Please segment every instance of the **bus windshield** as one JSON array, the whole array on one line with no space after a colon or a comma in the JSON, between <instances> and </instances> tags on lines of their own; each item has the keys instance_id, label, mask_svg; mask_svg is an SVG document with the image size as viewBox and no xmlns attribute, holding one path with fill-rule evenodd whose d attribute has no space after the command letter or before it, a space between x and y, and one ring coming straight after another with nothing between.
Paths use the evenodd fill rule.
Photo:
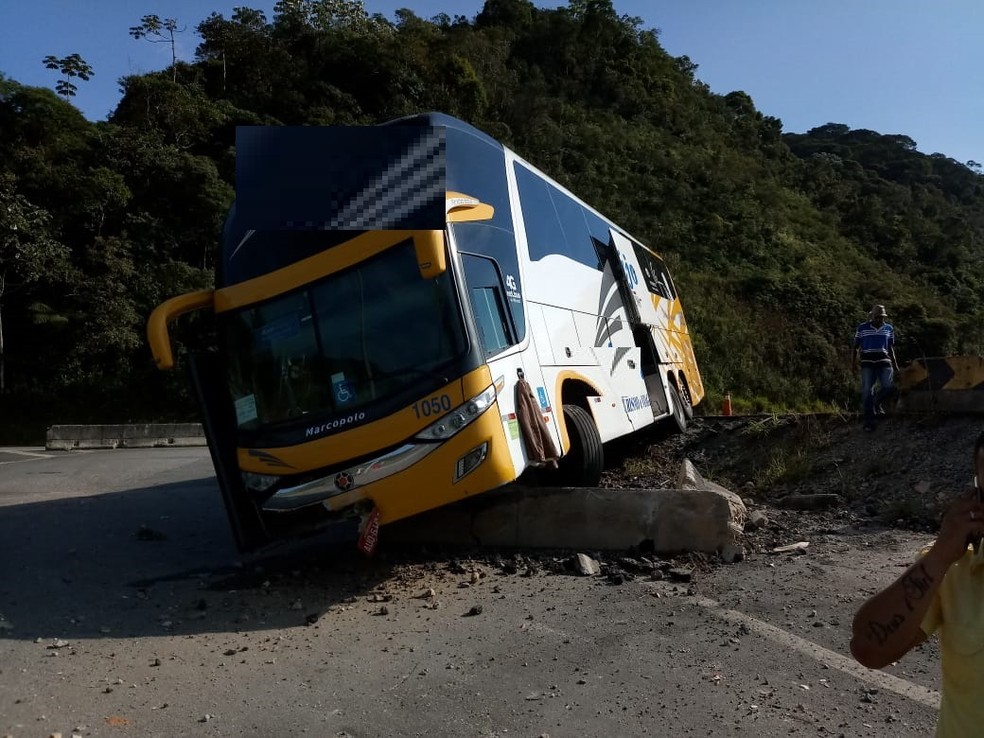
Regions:
<instances>
[{"instance_id":1,"label":"bus windshield","mask_svg":"<svg viewBox=\"0 0 984 738\"><path fill-rule=\"evenodd\" d=\"M427 391L447 382L440 370L468 351L468 342L450 272L430 280L421 277L412 241L407 240L365 261L267 301L222 316L230 385L239 428L251 430L309 415L346 415L415 390Z\"/></svg>"}]
</instances>

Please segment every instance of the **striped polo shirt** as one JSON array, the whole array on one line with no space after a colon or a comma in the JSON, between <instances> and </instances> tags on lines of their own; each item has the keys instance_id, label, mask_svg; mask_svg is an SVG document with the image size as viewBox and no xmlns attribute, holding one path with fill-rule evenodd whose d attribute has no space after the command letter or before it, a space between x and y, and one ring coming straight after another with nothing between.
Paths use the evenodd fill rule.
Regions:
<instances>
[{"instance_id":1,"label":"striped polo shirt","mask_svg":"<svg viewBox=\"0 0 984 738\"><path fill-rule=\"evenodd\" d=\"M875 327L868 321L859 325L856 331L854 341L854 347L860 349L860 363L864 366L892 366L889 350L894 344L894 333L892 325L884 322L880 327Z\"/></svg>"}]
</instances>

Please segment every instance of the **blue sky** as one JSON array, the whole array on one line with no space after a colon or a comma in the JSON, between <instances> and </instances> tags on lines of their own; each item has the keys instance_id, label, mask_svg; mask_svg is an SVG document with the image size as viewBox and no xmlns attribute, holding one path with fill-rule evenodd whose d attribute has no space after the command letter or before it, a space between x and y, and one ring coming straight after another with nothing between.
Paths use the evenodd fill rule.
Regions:
<instances>
[{"instance_id":1,"label":"blue sky","mask_svg":"<svg viewBox=\"0 0 984 738\"><path fill-rule=\"evenodd\" d=\"M671 55L688 55L698 66L697 76L719 94L741 89L750 94L759 110L782 119L785 132L801 132L828 122L910 136L924 153L939 152L958 160L984 162L984 1L970 0L614 0L618 13L642 17L646 27L660 29L660 41ZM179 57L191 61L197 41L193 28L213 10L229 16L234 6L243 4L265 10L269 18L275 0L227 2L223 0L0 0L0 71L24 84L53 86L58 76L41 65L43 56L79 53L96 70L92 81L80 82L75 104L92 120L104 119L117 103L119 77L164 68L170 61L168 45L133 40L127 32L146 13L175 18L189 30L180 36ZM395 8L407 7L425 19L442 12L473 17L483 6L482 0L365 0L366 9L392 18ZM537 2L541 7L556 7L561 2Z\"/></svg>"}]
</instances>

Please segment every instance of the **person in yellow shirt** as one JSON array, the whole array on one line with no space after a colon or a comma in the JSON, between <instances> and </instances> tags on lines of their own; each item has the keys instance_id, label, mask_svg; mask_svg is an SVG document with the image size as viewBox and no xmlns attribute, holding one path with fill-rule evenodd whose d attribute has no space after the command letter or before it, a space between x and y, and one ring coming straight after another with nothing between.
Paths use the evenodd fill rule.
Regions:
<instances>
[{"instance_id":1,"label":"person in yellow shirt","mask_svg":"<svg viewBox=\"0 0 984 738\"><path fill-rule=\"evenodd\" d=\"M984 725L984 546L979 545L984 532L984 507L978 482L984 483L984 432L975 441L973 456L976 475L974 489L962 494L945 512L937 538L897 580L865 602L855 615L852 628L851 653L859 663L870 668L882 668L898 660L934 633L940 633L942 688L936 735L942 737L980 735Z\"/></svg>"}]
</instances>

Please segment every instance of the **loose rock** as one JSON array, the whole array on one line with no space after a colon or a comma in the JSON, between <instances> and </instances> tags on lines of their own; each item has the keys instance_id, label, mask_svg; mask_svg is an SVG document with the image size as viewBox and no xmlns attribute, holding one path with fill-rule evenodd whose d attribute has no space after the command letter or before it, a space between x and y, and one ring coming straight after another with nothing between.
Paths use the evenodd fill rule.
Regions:
<instances>
[{"instance_id":1,"label":"loose rock","mask_svg":"<svg viewBox=\"0 0 984 738\"><path fill-rule=\"evenodd\" d=\"M574 570L583 576L593 576L600 573L600 564L589 556L579 553L574 560Z\"/></svg>"}]
</instances>

